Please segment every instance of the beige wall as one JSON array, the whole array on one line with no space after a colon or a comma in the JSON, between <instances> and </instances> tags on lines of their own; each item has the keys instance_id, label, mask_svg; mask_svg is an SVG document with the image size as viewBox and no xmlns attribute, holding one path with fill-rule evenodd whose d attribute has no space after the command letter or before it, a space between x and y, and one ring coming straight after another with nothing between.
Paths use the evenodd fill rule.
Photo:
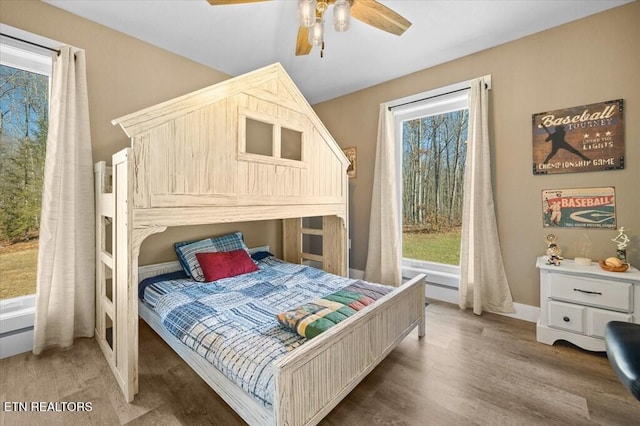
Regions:
<instances>
[{"instance_id":1,"label":"beige wall","mask_svg":"<svg viewBox=\"0 0 640 426\"><path fill-rule=\"evenodd\" d=\"M121 129L111 124L111 120L121 116L227 79L228 75L77 16L39 1L29 0L14 1L0 0L0 19L2 23L86 50L92 143L94 161L104 160L110 162L111 155L130 145L129 140ZM190 227L183 229L169 229L165 233L154 235L144 242L140 259L140 265L176 259L171 243L203 236L218 235L229 231L242 230L245 234L249 246L270 244L276 254L280 254L281 226L277 221L267 222L256 222L238 225L222 225L203 227Z\"/></svg>"},{"instance_id":2,"label":"beige wall","mask_svg":"<svg viewBox=\"0 0 640 426\"><path fill-rule=\"evenodd\" d=\"M630 4L457 60L314 106L318 114L340 145L358 147L358 177L350 180L351 204L350 208L351 268L365 269L378 111L380 103L491 73L493 88L490 99L494 194L501 245L509 282L515 302L539 306L539 290L538 273L534 266L535 258L545 251L545 235L551 231L542 228L541 189L612 186L616 188L618 226L632 229L628 253L631 263L640 268L640 24L640 1ZM624 99L626 159L626 170L537 176L532 175L532 144L531 115L536 113L620 98ZM596 259L615 254L615 244L609 241L617 234L611 230L588 230L554 229L565 257L575 258L580 240L587 237L593 245L591 257Z\"/></svg>"}]
</instances>

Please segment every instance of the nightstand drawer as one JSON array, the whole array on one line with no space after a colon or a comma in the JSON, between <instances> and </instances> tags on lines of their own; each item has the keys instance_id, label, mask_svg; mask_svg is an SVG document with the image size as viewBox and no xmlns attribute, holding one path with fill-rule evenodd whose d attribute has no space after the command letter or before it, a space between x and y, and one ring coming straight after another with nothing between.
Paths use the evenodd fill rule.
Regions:
<instances>
[{"instance_id":1,"label":"nightstand drawer","mask_svg":"<svg viewBox=\"0 0 640 426\"><path fill-rule=\"evenodd\" d=\"M600 338L604 338L604 332L606 324L610 321L632 322L632 315L623 313L615 312L593 308L588 308L586 316L586 334L592 336Z\"/></svg>"},{"instance_id":2,"label":"nightstand drawer","mask_svg":"<svg viewBox=\"0 0 640 426\"><path fill-rule=\"evenodd\" d=\"M583 334L585 330L584 325L585 312L587 308L583 306L553 301L549 301L548 304L549 322L549 326L564 329Z\"/></svg>"},{"instance_id":3,"label":"nightstand drawer","mask_svg":"<svg viewBox=\"0 0 640 426\"><path fill-rule=\"evenodd\" d=\"M633 290L632 284L627 282L607 281L565 274L561 275L551 275L550 298L558 300L563 300L592 306L596 306L626 312L632 312Z\"/></svg>"}]
</instances>

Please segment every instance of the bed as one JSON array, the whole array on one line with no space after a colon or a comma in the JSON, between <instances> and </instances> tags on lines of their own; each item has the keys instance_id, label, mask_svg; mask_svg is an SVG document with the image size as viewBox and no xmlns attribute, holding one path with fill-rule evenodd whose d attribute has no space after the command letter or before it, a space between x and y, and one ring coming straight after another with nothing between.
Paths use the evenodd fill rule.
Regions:
<instances>
[{"instance_id":1,"label":"bed","mask_svg":"<svg viewBox=\"0 0 640 426\"><path fill-rule=\"evenodd\" d=\"M343 398L416 326L420 337L424 335L424 277L419 276L331 328L269 363L273 373L272 397L267 404L261 403L190 349L164 327L159 316L138 300L139 281L152 276L181 270L180 262L139 267L138 258L142 242L149 236L175 226L282 219L282 261L295 266L307 261L319 262L323 270L335 276L348 276L348 183L346 173L348 160L281 66L275 64L114 120L131 139L131 146L113 155L111 166L102 161L95 165L96 205L96 338L127 401L132 401L138 390L138 318L139 314L248 424L297 425L316 424ZM322 254L305 253L303 235L313 235L322 239ZM321 217L321 228L305 228L303 218Z\"/></svg>"}]
</instances>

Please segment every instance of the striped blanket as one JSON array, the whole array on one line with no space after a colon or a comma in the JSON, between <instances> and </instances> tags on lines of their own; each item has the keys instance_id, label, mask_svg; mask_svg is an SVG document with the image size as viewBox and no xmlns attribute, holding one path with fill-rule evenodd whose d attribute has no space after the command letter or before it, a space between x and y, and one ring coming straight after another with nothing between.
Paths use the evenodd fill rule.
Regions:
<instances>
[{"instance_id":1,"label":"striped blanket","mask_svg":"<svg viewBox=\"0 0 640 426\"><path fill-rule=\"evenodd\" d=\"M258 261L258 271L209 283L198 282L176 274L170 275L166 281L158 278L140 283L140 296L143 302L158 314L167 330L187 346L204 358L254 398L267 407L271 407L273 402L273 376L272 363L305 342L305 338L279 324L276 315L337 291L356 283L357 280L345 278L306 266L287 263L270 256ZM367 284L388 291L393 288L374 284Z\"/></svg>"},{"instance_id":2,"label":"striped blanket","mask_svg":"<svg viewBox=\"0 0 640 426\"><path fill-rule=\"evenodd\" d=\"M362 281L358 281L338 291L285 312L279 313L277 317L279 322L300 335L309 339L313 338L368 306L391 291L391 288L372 285Z\"/></svg>"}]
</instances>

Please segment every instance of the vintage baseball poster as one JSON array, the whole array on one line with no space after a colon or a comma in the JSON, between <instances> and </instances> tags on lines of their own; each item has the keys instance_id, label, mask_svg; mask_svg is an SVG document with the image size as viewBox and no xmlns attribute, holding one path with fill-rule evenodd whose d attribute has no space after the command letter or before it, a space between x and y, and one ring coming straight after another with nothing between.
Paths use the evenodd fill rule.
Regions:
<instances>
[{"instance_id":1,"label":"vintage baseball poster","mask_svg":"<svg viewBox=\"0 0 640 426\"><path fill-rule=\"evenodd\" d=\"M546 174L595 171L623 169L625 154L623 116L623 99L618 99L599 103L534 114L532 116L533 150L533 174Z\"/></svg>"},{"instance_id":2,"label":"vintage baseball poster","mask_svg":"<svg viewBox=\"0 0 640 426\"><path fill-rule=\"evenodd\" d=\"M615 187L599 187L597 188L557 189L542 190L543 227L582 228L597 228L616 229L615 200Z\"/></svg>"}]
</instances>

